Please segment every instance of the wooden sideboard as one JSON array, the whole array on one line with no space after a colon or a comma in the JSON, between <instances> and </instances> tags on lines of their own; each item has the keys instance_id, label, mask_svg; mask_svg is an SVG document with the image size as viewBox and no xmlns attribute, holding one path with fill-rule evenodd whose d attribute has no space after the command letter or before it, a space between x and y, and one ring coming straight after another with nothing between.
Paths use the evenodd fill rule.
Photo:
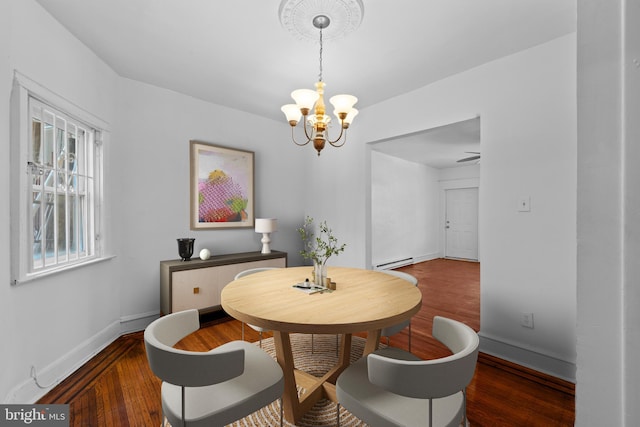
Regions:
<instances>
[{"instance_id":1,"label":"wooden sideboard","mask_svg":"<svg viewBox=\"0 0 640 427\"><path fill-rule=\"evenodd\" d=\"M207 260L193 258L189 261L169 260L160 262L161 315L193 308L199 309L200 313L221 310L220 294L223 287L233 280L237 273L249 269L263 267L287 267L287 252L273 251L269 254L263 254L259 252L248 252L213 256Z\"/></svg>"}]
</instances>

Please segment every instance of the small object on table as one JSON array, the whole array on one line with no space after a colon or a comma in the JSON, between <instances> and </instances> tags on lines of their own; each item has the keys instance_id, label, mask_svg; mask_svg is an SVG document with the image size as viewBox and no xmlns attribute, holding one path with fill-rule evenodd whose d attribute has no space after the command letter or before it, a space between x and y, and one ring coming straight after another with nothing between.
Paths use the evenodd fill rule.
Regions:
<instances>
[{"instance_id":1,"label":"small object on table","mask_svg":"<svg viewBox=\"0 0 640 427\"><path fill-rule=\"evenodd\" d=\"M328 289L318 286L313 285L307 278L305 281L306 282L293 284L292 287L296 288L308 294L312 294L314 293L321 292Z\"/></svg>"}]
</instances>

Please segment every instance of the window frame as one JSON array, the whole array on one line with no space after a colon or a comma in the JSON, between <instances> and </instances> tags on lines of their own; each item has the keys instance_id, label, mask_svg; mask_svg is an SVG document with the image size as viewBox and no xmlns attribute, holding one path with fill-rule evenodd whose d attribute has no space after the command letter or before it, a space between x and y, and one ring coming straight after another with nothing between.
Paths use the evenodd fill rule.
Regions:
<instances>
[{"instance_id":1,"label":"window frame","mask_svg":"<svg viewBox=\"0 0 640 427\"><path fill-rule=\"evenodd\" d=\"M108 124L104 121L44 87L15 70L13 88L11 98L11 138L10 145L11 167L10 194L11 216L11 283L15 285L28 282L46 276L102 261L111 257L105 256L104 201L103 193L104 179L103 171L104 165L103 145L109 133ZM95 130L93 150L94 183L92 187L93 199L91 205L92 216L89 220L93 229L93 241L88 243L93 249L92 255L73 260L57 261L52 265L33 270L33 231L32 204L33 184L30 170L35 167L30 163L32 123L31 98L70 119Z\"/></svg>"}]
</instances>

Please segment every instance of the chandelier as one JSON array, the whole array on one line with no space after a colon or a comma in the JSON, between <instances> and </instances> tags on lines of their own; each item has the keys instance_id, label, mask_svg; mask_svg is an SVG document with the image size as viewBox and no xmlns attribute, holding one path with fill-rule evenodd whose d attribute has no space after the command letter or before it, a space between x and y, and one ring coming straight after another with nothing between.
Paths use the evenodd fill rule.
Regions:
<instances>
[{"instance_id":1,"label":"chandelier","mask_svg":"<svg viewBox=\"0 0 640 427\"><path fill-rule=\"evenodd\" d=\"M347 130L359 111L352 106L358 101L355 96L345 94L335 95L329 99L334 108L333 112L340 124L340 132L336 139L331 140L329 136L329 125L331 118L326 112L326 106L324 102L324 84L322 76L323 30L329 26L331 20L325 15L317 15L312 20L313 26L319 30L319 75L318 80L315 84L315 90L307 89L294 90L291 95L296 104L288 104L281 107L291 127L293 143L301 147L312 141L319 157L321 151L325 146L326 142L335 147L341 147L346 141ZM302 143L295 140L294 129L300 121L301 117L306 140Z\"/></svg>"}]
</instances>

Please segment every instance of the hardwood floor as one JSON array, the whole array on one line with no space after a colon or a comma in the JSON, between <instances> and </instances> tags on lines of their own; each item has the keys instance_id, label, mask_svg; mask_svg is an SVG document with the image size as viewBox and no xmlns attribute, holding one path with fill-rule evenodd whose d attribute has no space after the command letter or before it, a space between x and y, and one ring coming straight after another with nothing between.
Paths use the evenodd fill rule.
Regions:
<instances>
[{"instance_id":1,"label":"hardwood floor","mask_svg":"<svg viewBox=\"0 0 640 427\"><path fill-rule=\"evenodd\" d=\"M41 399L38 403L70 403L70 425L83 427L158 426L160 422L160 381L151 373L146 360L142 333L134 333L118 339ZM486 355L481 353L474 379L468 388L468 417L472 426L574 426L574 385ZM440 315L459 320L478 330L480 325L480 307L479 264L461 261L438 259L398 269L419 278L419 287L423 294L423 308L412 320L412 352L424 359L445 356L448 351L430 336L433 316ZM183 348L204 351L240 337L242 325L238 321L219 316L206 320L200 330L180 343ZM409 335L406 330L391 338L391 345L407 348ZM258 341L258 334L250 328L245 328L246 338L251 341Z\"/></svg>"}]
</instances>

